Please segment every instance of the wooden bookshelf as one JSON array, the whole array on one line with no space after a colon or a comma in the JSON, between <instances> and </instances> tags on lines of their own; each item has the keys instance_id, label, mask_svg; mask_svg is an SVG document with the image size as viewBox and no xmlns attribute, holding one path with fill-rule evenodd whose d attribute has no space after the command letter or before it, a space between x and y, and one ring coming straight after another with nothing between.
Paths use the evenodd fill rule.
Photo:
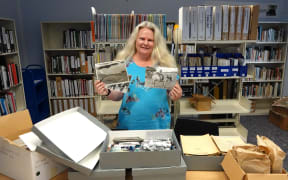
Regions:
<instances>
[{"instance_id":1,"label":"wooden bookshelf","mask_svg":"<svg viewBox=\"0 0 288 180\"><path fill-rule=\"evenodd\" d=\"M5 107L6 111L6 114L26 109L26 104L22 74L21 63L19 52L19 49L17 37L15 21L12 19L4 18L0 18L0 36L1 40L0 45L0 63L1 69L0 73L1 79L0 96L2 104L2 109L4 105L3 102L7 103ZM4 43L3 38L5 36L7 36L9 42ZM0 115L5 115L5 113L0 111ZM8 83L6 87L3 87L4 83ZM7 81L3 79L3 76L6 76Z\"/></svg>"}]
</instances>

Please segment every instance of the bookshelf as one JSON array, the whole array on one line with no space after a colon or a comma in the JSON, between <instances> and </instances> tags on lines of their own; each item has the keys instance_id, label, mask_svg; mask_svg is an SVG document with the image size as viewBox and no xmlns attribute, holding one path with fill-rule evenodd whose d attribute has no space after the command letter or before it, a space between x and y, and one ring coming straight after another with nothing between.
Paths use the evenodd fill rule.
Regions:
<instances>
[{"instance_id":1,"label":"bookshelf","mask_svg":"<svg viewBox=\"0 0 288 180\"><path fill-rule=\"evenodd\" d=\"M243 86L242 94L253 101L254 107L251 113L245 115L268 115L272 102L282 97L283 82L285 74L285 69L287 58L287 52L288 38L287 40L288 22L275 22L271 21L267 22L263 21L258 23L257 41L252 43L247 43L246 48L246 61L248 65L248 69L253 76L253 77L245 80Z\"/></svg>"},{"instance_id":2,"label":"bookshelf","mask_svg":"<svg viewBox=\"0 0 288 180\"><path fill-rule=\"evenodd\" d=\"M44 58L48 91L50 111L52 115L70 108L77 106L81 107L96 117L96 96L94 93L94 63L95 65L93 54L95 50L94 46L92 42L91 26L89 21L85 22L41 22L42 43Z\"/></svg>"},{"instance_id":3,"label":"bookshelf","mask_svg":"<svg viewBox=\"0 0 288 180\"><path fill-rule=\"evenodd\" d=\"M177 116L184 117L192 117L200 120L219 124L219 131L220 135L240 135L243 139L247 139L248 131L240 123L240 114L249 113L251 108L251 101L241 95L243 77L238 75L232 76L208 76L180 77L180 83L185 95L179 101L178 107L176 108ZM206 41L196 41L189 43L187 42L179 44L179 51L178 55L185 54L187 49L190 51L186 54L196 54L203 49L205 53L212 54L212 49L217 49L218 52L223 53L239 53L244 54L245 52L246 43L257 42L254 40L244 40L232 41L226 40L228 41ZM226 97L217 97L212 104L210 111L196 111L191 105L188 100L193 94L208 94L214 96L213 85L220 87L226 82L226 89L233 89L232 95L226 95ZM179 68L181 68L181 56L178 57ZM219 95L224 90L219 88ZM252 78L250 74L246 76Z\"/></svg>"},{"instance_id":4,"label":"bookshelf","mask_svg":"<svg viewBox=\"0 0 288 180\"><path fill-rule=\"evenodd\" d=\"M167 23L167 27L169 26L168 31L166 32L166 15L162 14L131 14L97 14L93 17L95 24L95 62L97 63L111 61L116 57L117 52L123 48L134 27L143 21L148 21L152 22L157 25L164 36L165 37L167 32L167 35L171 39L167 39L167 45L171 45L172 41L173 27L171 28L168 24L174 25L175 23ZM117 115L121 105L121 101L113 101L109 100L102 96L97 96L96 104L97 114L100 119L103 119L103 117L111 115ZM105 27L107 31L103 31L102 27Z\"/></svg>"},{"instance_id":5,"label":"bookshelf","mask_svg":"<svg viewBox=\"0 0 288 180\"><path fill-rule=\"evenodd\" d=\"M15 22L13 19L4 18L0 18L0 76L1 80L0 89L0 115L3 115L26 109L26 103L24 91L24 87L21 68L21 64L18 45L16 29Z\"/></svg>"},{"instance_id":6,"label":"bookshelf","mask_svg":"<svg viewBox=\"0 0 288 180\"><path fill-rule=\"evenodd\" d=\"M251 101L241 95L244 77L253 78L246 70L245 58L246 45L249 43L256 43L257 26L259 11L259 6L232 6L228 5L214 6L207 5L205 6L192 6L179 8L179 24L181 35L181 40L178 46L178 62L181 73L180 83L183 89L184 95L179 101L179 105L177 109L178 116L189 117L203 121L213 122L219 124L219 135L238 135L247 140L248 131L240 123L240 114L245 113L249 113L251 108ZM188 99L194 94L201 94L209 96L215 99L210 111L196 111L189 102Z\"/></svg>"}]
</instances>

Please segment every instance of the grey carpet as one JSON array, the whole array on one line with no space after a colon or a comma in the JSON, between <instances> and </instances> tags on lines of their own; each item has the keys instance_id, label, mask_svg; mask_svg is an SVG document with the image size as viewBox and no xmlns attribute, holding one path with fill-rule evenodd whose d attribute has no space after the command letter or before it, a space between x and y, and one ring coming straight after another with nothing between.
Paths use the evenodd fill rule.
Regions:
<instances>
[{"instance_id":1,"label":"grey carpet","mask_svg":"<svg viewBox=\"0 0 288 180\"><path fill-rule=\"evenodd\" d=\"M266 136L267 137L273 141L282 148L283 151L286 152L286 157L284 161L284 167L287 171L288 167L288 131L285 131L281 129L268 121L268 116L241 116L241 117L240 121L242 125L248 129L248 140L247 138L248 143L254 144L256 145L257 144L256 135Z\"/></svg>"}]
</instances>

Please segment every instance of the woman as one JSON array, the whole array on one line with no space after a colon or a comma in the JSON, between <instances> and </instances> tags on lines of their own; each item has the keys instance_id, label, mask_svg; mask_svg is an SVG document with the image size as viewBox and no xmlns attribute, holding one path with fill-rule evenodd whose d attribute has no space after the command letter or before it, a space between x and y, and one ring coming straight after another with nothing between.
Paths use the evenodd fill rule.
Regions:
<instances>
[{"instance_id":1,"label":"woman","mask_svg":"<svg viewBox=\"0 0 288 180\"><path fill-rule=\"evenodd\" d=\"M135 130L136 129L165 129L170 128L171 117L168 102L168 96L174 101L179 99L182 95L182 90L178 82L169 92L165 89L151 88L144 87L145 77L145 71L147 66L177 67L174 57L169 52L164 39L156 25L147 21L145 21L135 27L128 40L124 49L118 53L116 59L121 60L127 60L127 73L132 76L127 93L124 94L118 91L112 91L106 88L104 83L98 80L95 81L95 89L98 94L108 96L108 99L116 101L123 99L119 112L118 128L123 129Z\"/></svg>"}]
</instances>

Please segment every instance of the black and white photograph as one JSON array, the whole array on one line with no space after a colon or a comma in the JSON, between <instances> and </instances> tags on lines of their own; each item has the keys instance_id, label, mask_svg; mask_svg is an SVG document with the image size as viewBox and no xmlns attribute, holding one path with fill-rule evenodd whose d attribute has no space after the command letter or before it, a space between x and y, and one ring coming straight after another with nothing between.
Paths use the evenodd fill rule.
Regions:
<instances>
[{"instance_id":1,"label":"black and white photograph","mask_svg":"<svg viewBox=\"0 0 288 180\"><path fill-rule=\"evenodd\" d=\"M118 90L122 92L127 92L128 87L129 83L129 77L127 73L126 66L126 62L122 60L119 60L115 61L100 63L95 64L95 68L96 74L97 79L105 83L106 87L112 90Z\"/></svg>"},{"instance_id":2,"label":"black and white photograph","mask_svg":"<svg viewBox=\"0 0 288 180\"><path fill-rule=\"evenodd\" d=\"M125 82L113 84L106 85L106 89L107 88L111 90L118 91L122 91L120 92L126 93L128 89L129 85L129 81Z\"/></svg>"},{"instance_id":3,"label":"black and white photograph","mask_svg":"<svg viewBox=\"0 0 288 180\"><path fill-rule=\"evenodd\" d=\"M146 68L145 77L145 82L144 86L147 87L153 88L170 89L176 84L178 69L176 68L158 67L148 67Z\"/></svg>"}]
</instances>

